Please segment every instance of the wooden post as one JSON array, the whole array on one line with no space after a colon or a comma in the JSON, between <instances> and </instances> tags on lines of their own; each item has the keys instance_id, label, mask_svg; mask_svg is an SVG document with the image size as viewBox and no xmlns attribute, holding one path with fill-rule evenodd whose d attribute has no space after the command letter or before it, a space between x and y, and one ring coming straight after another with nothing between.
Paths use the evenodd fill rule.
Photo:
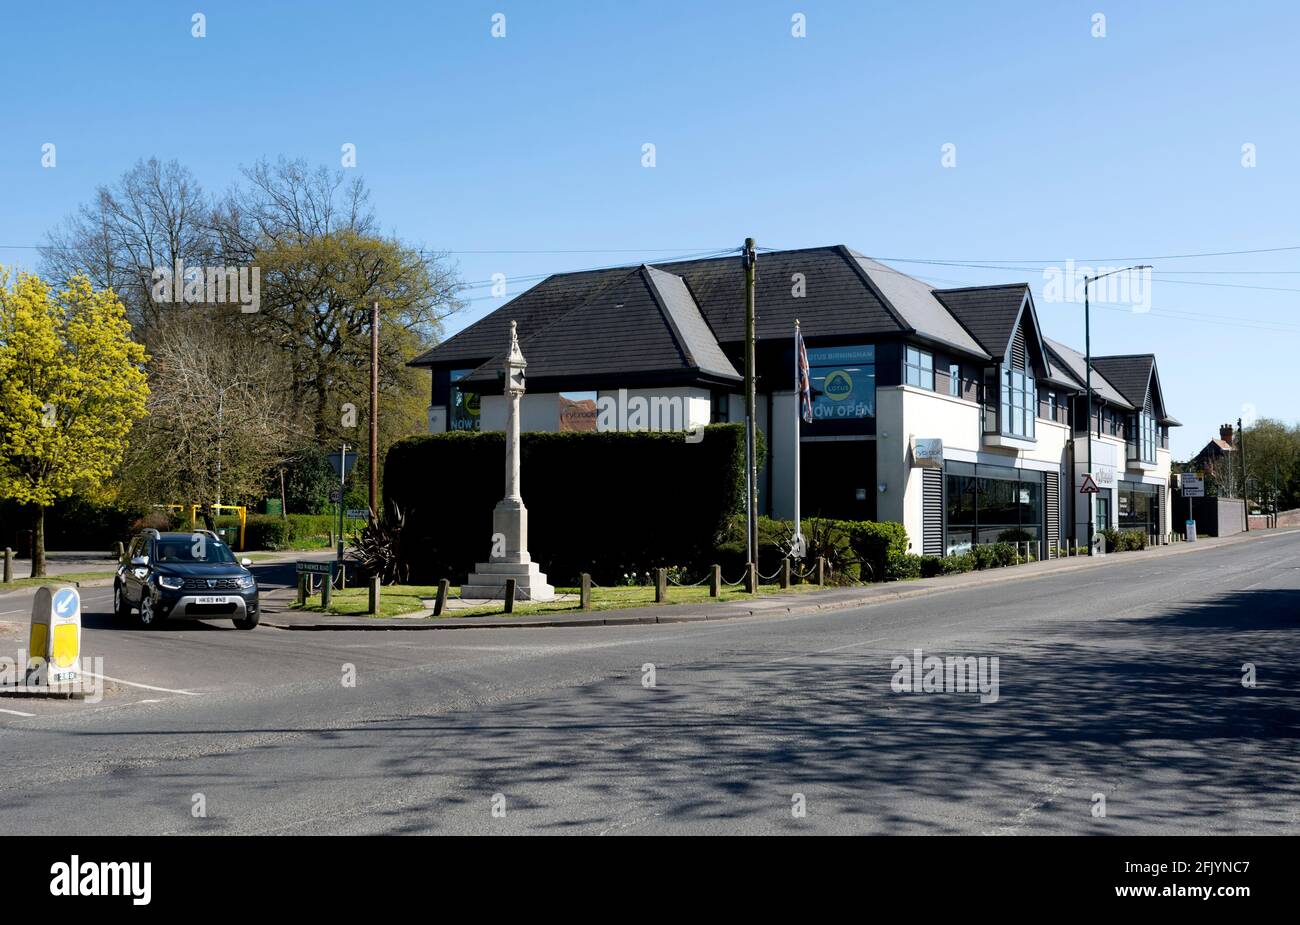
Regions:
<instances>
[{"instance_id":1,"label":"wooden post","mask_svg":"<svg viewBox=\"0 0 1300 925\"><path fill-rule=\"evenodd\" d=\"M309 579L305 573L298 574L297 593L297 603L300 607L305 604L307 596L307 587Z\"/></svg>"},{"instance_id":2,"label":"wooden post","mask_svg":"<svg viewBox=\"0 0 1300 925\"><path fill-rule=\"evenodd\" d=\"M757 567L755 563L750 562L746 564L745 581L745 589L747 593L753 594L757 593L758 587Z\"/></svg>"},{"instance_id":3,"label":"wooden post","mask_svg":"<svg viewBox=\"0 0 1300 925\"><path fill-rule=\"evenodd\" d=\"M816 569L816 579L818 585L824 587L825 583L826 560L825 557L818 557Z\"/></svg>"},{"instance_id":4,"label":"wooden post","mask_svg":"<svg viewBox=\"0 0 1300 925\"><path fill-rule=\"evenodd\" d=\"M787 558L782 560L782 566L780 574L780 587L787 590L791 585L791 560Z\"/></svg>"},{"instance_id":5,"label":"wooden post","mask_svg":"<svg viewBox=\"0 0 1300 925\"><path fill-rule=\"evenodd\" d=\"M655 603L661 603L666 601L667 593L667 585L666 568L655 568Z\"/></svg>"},{"instance_id":6,"label":"wooden post","mask_svg":"<svg viewBox=\"0 0 1300 925\"><path fill-rule=\"evenodd\" d=\"M13 580L13 572L12 565L13 551L10 547L5 547L3 553L3 583L11 583Z\"/></svg>"},{"instance_id":7,"label":"wooden post","mask_svg":"<svg viewBox=\"0 0 1300 925\"><path fill-rule=\"evenodd\" d=\"M580 576L580 609L585 610L591 609L591 575L583 572Z\"/></svg>"},{"instance_id":8,"label":"wooden post","mask_svg":"<svg viewBox=\"0 0 1300 925\"><path fill-rule=\"evenodd\" d=\"M378 613L380 604L380 578L376 575L369 578L368 613L374 615Z\"/></svg>"},{"instance_id":9,"label":"wooden post","mask_svg":"<svg viewBox=\"0 0 1300 925\"><path fill-rule=\"evenodd\" d=\"M346 563L340 560L337 564L339 580L338 590L344 590L346 586Z\"/></svg>"},{"instance_id":10,"label":"wooden post","mask_svg":"<svg viewBox=\"0 0 1300 925\"><path fill-rule=\"evenodd\" d=\"M507 578L505 585L504 612L508 614L513 613L516 590L516 578Z\"/></svg>"},{"instance_id":11,"label":"wooden post","mask_svg":"<svg viewBox=\"0 0 1300 925\"><path fill-rule=\"evenodd\" d=\"M331 600L333 581L333 569L334 563L330 562L330 573L322 576L321 593L321 606L323 610L328 610Z\"/></svg>"},{"instance_id":12,"label":"wooden post","mask_svg":"<svg viewBox=\"0 0 1300 925\"><path fill-rule=\"evenodd\" d=\"M434 616L441 616L445 611L449 590L449 582L446 578L439 581L437 595L435 601Z\"/></svg>"},{"instance_id":13,"label":"wooden post","mask_svg":"<svg viewBox=\"0 0 1300 925\"><path fill-rule=\"evenodd\" d=\"M720 595L722 581L721 580L721 566L716 564L711 566L709 586L709 591L710 597L716 598Z\"/></svg>"}]
</instances>

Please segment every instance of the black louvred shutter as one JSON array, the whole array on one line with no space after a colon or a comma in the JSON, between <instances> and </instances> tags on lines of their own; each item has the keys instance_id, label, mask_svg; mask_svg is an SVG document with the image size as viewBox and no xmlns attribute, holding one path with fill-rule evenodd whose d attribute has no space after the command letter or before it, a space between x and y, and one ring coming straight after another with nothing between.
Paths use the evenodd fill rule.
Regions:
<instances>
[{"instance_id":1,"label":"black louvred shutter","mask_svg":"<svg viewBox=\"0 0 1300 925\"><path fill-rule=\"evenodd\" d=\"M1058 472L1046 472L1045 477L1046 515L1046 532L1045 549L1048 558L1056 558L1060 532L1060 478Z\"/></svg>"},{"instance_id":2,"label":"black louvred shutter","mask_svg":"<svg viewBox=\"0 0 1300 925\"><path fill-rule=\"evenodd\" d=\"M923 554L928 555L943 555L943 516L944 512L943 497L943 469L922 469L923 526Z\"/></svg>"},{"instance_id":3,"label":"black louvred shutter","mask_svg":"<svg viewBox=\"0 0 1300 925\"><path fill-rule=\"evenodd\" d=\"M1011 345L1011 364L1014 369L1021 370L1027 369L1026 340L1023 323L1016 328Z\"/></svg>"}]
</instances>

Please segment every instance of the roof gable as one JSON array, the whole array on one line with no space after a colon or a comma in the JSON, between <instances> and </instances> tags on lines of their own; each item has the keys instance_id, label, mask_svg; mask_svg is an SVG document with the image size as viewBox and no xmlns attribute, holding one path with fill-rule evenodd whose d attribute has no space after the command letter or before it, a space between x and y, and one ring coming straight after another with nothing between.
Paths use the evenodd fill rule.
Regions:
<instances>
[{"instance_id":1,"label":"roof gable","mask_svg":"<svg viewBox=\"0 0 1300 925\"><path fill-rule=\"evenodd\" d=\"M1049 358L1058 361L1073 378L1085 389L1087 383L1085 358L1072 348L1053 340L1044 339L1049 352ZM1098 369L1096 357L1092 361L1092 391L1103 400L1127 410L1136 410L1133 406Z\"/></svg>"},{"instance_id":2,"label":"roof gable","mask_svg":"<svg viewBox=\"0 0 1300 925\"><path fill-rule=\"evenodd\" d=\"M521 338L521 347L528 362L528 375L531 380L564 379L611 380L637 374L678 375L685 381L697 377L735 382L742 379L720 349L682 278L644 265L627 273L615 283L603 287L583 303L560 316L541 330ZM480 385L497 380L505 355L500 350L461 382Z\"/></svg>"}]
</instances>

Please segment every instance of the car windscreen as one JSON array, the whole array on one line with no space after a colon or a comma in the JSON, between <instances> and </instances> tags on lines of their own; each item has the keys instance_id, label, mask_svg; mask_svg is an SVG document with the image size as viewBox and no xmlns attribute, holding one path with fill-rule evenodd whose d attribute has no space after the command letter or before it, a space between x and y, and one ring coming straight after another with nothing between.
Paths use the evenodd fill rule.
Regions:
<instances>
[{"instance_id":1,"label":"car windscreen","mask_svg":"<svg viewBox=\"0 0 1300 925\"><path fill-rule=\"evenodd\" d=\"M234 556L225 545L204 536L197 536L181 540L161 540L156 542L157 561L161 563L174 563L197 562L227 564L235 562Z\"/></svg>"}]
</instances>

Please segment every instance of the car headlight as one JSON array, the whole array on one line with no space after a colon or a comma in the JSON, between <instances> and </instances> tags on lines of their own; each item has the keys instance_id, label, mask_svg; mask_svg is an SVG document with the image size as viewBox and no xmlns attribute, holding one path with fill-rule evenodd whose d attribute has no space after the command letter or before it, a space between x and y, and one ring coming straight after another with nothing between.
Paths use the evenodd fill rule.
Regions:
<instances>
[{"instance_id":1,"label":"car headlight","mask_svg":"<svg viewBox=\"0 0 1300 925\"><path fill-rule=\"evenodd\" d=\"M255 578L251 575L245 575L238 578L239 587L243 589L254 589L256 586Z\"/></svg>"},{"instance_id":2,"label":"car headlight","mask_svg":"<svg viewBox=\"0 0 1300 925\"><path fill-rule=\"evenodd\" d=\"M180 577L159 576L158 581L160 586L168 589L177 590L182 589L184 585L184 579Z\"/></svg>"}]
</instances>

